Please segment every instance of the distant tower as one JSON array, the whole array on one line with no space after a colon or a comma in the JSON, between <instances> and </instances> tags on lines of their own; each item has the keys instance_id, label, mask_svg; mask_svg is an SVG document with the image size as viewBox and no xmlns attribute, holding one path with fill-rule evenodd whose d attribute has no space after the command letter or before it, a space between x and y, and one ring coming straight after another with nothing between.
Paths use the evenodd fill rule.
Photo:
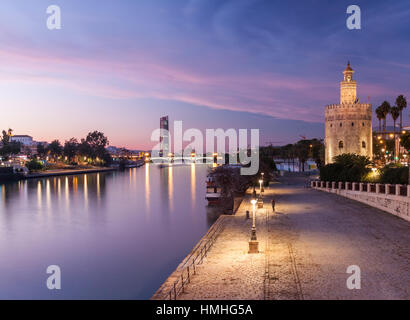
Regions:
<instances>
[{"instance_id":1,"label":"distant tower","mask_svg":"<svg viewBox=\"0 0 410 320\"><path fill-rule=\"evenodd\" d=\"M340 104L335 104L326 106L325 113L325 164L332 163L335 156L346 153L352 153L365 156L372 158L372 108L371 104L365 104L359 103L357 96L357 85L355 80L353 80L354 71L348 62L347 66L343 73L345 78L340 83Z\"/></svg>"},{"instance_id":2,"label":"distant tower","mask_svg":"<svg viewBox=\"0 0 410 320\"><path fill-rule=\"evenodd\" d=\"M160 118L160 127L161 131L160 134L160 151L159 156L162 157L168 157L169 149L169 121L168 116L165 116Z\"/></svg>"}]
</instances>

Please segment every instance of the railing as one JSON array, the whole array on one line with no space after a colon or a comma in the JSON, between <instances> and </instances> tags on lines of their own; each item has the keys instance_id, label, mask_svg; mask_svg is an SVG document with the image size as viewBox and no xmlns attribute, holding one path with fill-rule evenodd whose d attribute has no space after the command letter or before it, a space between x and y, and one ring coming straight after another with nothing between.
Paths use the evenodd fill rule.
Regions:
<instances>
[{"instance_id":1,"label":"railing","mask_svg":"<svg viewBox=\"0 0 410 320\"><path fill-rule=\"evenodd\" d=\"M206 257L208 252L214 243L216 239L223 229L224 225L223 221L225 217L220 217L218 222L215 224L213 226L204 237L196 246L192 251L190 255L186 258L184 260L178 268L177 271L180 271L180 274L178 278L172 285L172 286L164 296L164 300L168 299L171 300L176 300L179 294L184 291L186 284L190 283L192 276L196 274L196 266L202 263L203 259Z\"/></svg>"},{"instance_id":2,"label":"railing","mask_svg":"<svg viewBox=\"0 0 410 320\"><path fill-rule=\"evenodd\" d=\"M379 184L369 183L347 182L326 182L317 180L311 182L311 186L315 188L325 188L333 190L341 190L361 192L370 193L390 195L397 196L406 197L410 197L410 185L390 184Z\"/></svg>"}]
</instances>

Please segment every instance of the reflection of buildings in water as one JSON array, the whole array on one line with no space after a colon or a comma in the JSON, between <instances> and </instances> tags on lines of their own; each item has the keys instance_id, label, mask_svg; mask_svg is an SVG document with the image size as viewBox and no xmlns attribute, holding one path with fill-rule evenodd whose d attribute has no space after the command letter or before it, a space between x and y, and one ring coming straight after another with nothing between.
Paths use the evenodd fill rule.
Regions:
<instances>
[{"instance_id":1,"label":"reflection of buildings in water","mask_svg":"<svg viewBox=\"0 0 410 320\"><path fill-rule=\"evenodd\" d=\"M87 210L92 205L96 207L100 207L105 199L106 181L106 173L95 173L93 174L88 174L84 175L83 182L82 189L83 187L84 201L84 205Z\"/></svg>"},{"instance_id":2,"label":"reflection of buildings in water","mask_svg":"<svg viewBox=\"0 0 410 320\"><path fill-rule=\"evenodd\" d=\"M168 169L168 192L169 202L169 206L171 213L173 210L173 168L171 165Z\"/></svg>"},{"instance_id":3,"label":"reflection of buildings in water","mask_svg":"<svg viewBox=\"0 0 410 320\"><path fill-rule=\"evenodd\" d=\"M65 195L66 209L69 210L70 206L70 194L69 185L69 181L68 177L65 177Z\"/></svg>"},{"instance_id":4,"label":"reflection of buildings in water","mask_svg":"<svg viewBox=\"0 0 410 320\"><path fill-rule=\"evenodd\" d=\"M78 179L77 177L73 177L72 186L73 194L76 195L78 190Z\"/></svg>"},{"instance_id":5,"label":"reflection of buildings in water","mask_svg":"<svg viewBox=\"0 0 410 320\"><path fill-rule=\"evenodd\" d=\"M42 186L40 181L38 181L37 186L37 204L39 209L43 208L42 207Z\"/></svg>"},{"instance_id":6,"label":"reflection of buildings in water","mask_svg":"<svg viewBox=\"0 0 410 320\"><path fill-rule=\"evenodd\" d=\"M87 174L85 174L84 177L84 183L83 181L84 187L83 185L84 193L84 203L85 209L88 209L88 187L87 178Z\"/></svg>"},{"instance_id":7,"label":"reflection of buildings in water","mask_svg":"<svg viewBox=\"0 0 410 320\"><path fill-rule=\"evenodd\" d=\"M196 204L196 167L195 163L192 163L191 166L191 200L192 208L194 208Z\"/></svg>"},{"instance_id":8,"label":"reflection of buildings in water","mask_svg":"<svg viewBox=\"0 0 410 320\"><path fill-rule=\"evenodd\" d=\"M59 204L61 203L61 178L59 178L57 182L57 196Z\"/></svg>"},{"instance_id":9,"label":"reflection of buildings in water","mask_svg":"<svg viewBox=\"0 0 410 320\"><path fill-rule=\"evenodd\" d=\"M146 212L149 213L150 209L150 165L151 164L147 163L145 165L145 200Z\"/></svg>"},{"instance_id":10,"label":"reflection of buildings in water","mask_svg":"<svg viewBox=\"0 0 410 320\"><path fill-rule=\"evenodd\" d=\"M97 173L96 180L96 188L97 198L98 202L100 202L101 196L100 181L100 173Z\"/></svg>"},{"instance_id":11,"label":"reflection of buildings in water","mask_svg":"<svg viewBox=\"0 0 410 320\"><path fill-rule=\"evenodd\" d=\"M46 206L49 211L51 208L51 196L50 181L51 180L47 179L46 184Z\"/></svg>"},{"instance_id":12,"label":"reflection of buildings in water","mask_svg":"<svg viewBox=\"0 0 410 320\"><path fill-rule=\"evenodd\" d=\"M160 179L159 188L161 203L162 206L164 207L168 206L168 209L170 208L170 204L169 193L170 195L169 187L170 183L169 182L169 167L166 167L162 168L158 168L159 172ZM164 212L169 210L161 210L164 211Z\"/></svg>"}]
</instances>

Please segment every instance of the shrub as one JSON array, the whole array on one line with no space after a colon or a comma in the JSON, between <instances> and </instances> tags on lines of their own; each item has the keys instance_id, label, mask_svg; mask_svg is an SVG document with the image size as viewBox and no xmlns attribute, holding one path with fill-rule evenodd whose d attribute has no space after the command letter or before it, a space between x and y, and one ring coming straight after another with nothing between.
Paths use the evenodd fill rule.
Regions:
<instances>
[{"instance_id":1,"label":"shrub","mask_svg":"<svg viewBox=\"0 0 410 320\"><path fill-rule=\"evenodd\" d=\"M44 167L42 163L34 159L26 163L26 167L31 171L38 171L43 169Z\"/></svg>"},{"instance_id":2,"label":"shrub","mask_svg":"<svg viewBox=\"0 0 410 320\"><path fill-rule=\"evenodd\" d=\"M334 163L323 166L323 167L320 168L320 180L323 181L341 181L339 175L342 169L342 166L338 164Z\"/></svg>"},{"instance_id":3,"label":"shrub","mask_svg":"<svg viewBox=\"0 0 410 320\"><path fill-rule=\"evenodd\" d=\"M382 183L395 184L408 184L409 170L407 167L397 166L393 165L395 166L387 166L381 170L380 182Z\"/></svg>"},{"instance_id":4,"label":"shrub","mask_svg":"<svg viewBox=\"0 0 410 320\"><path fill-rule=\"evenodd\" d=\"M353 154L342 154L334 158L334 163L326 165L320 169L320 179L323 181L329 181L358 182L363 180L365 176L367 176L370 171L369 165L371 164L370 160L366 157Z\"/></svg>"}]
</instances>

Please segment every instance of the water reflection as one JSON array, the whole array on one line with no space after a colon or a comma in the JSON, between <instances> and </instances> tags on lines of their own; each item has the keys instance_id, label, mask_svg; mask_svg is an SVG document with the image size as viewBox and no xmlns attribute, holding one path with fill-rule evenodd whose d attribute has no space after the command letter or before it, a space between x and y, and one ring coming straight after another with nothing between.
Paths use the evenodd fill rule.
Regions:
<instances>
[{"instance_id":1,"label":"water reflection","mask_svg":"<svg viewBox=\"0 0 410 320\"><path fill-rule=\"evenodd\" d=\"M65 287L58 298L133 298L142 299L149 298L162 282L204 234L218 216L206 209L205 186L207 165L195 165L162 167L147 164L144 168L132 169L122 172L104 173L48 178L0 184L0 299L11 297L27 299L38 298L54 299L52 292L44 289L43 279L45 274L44 266L57 263L65 272Z\"/></svg>"},{"instance_id":2,"label":"water reflection","mask_svg":"<svg viewBox=\"0 0 410 320\"><path fill-rule=\"evenodd\" d=\"M147 212L148 214L150 210L150 171L150 165L148 162L145 166L145 205Z\"/></svg>"},{"instance_id":3,"label":"water reflection","mask_svg":"<svg viewBox=\"0 0 410 320\"><path fill-rule=\"evenodd\" d=\"M196 197L196 165L197 164L193 163L191 165L191 193L192 205L193 209L195 207Z\"/></svg>"}]
</instances>

